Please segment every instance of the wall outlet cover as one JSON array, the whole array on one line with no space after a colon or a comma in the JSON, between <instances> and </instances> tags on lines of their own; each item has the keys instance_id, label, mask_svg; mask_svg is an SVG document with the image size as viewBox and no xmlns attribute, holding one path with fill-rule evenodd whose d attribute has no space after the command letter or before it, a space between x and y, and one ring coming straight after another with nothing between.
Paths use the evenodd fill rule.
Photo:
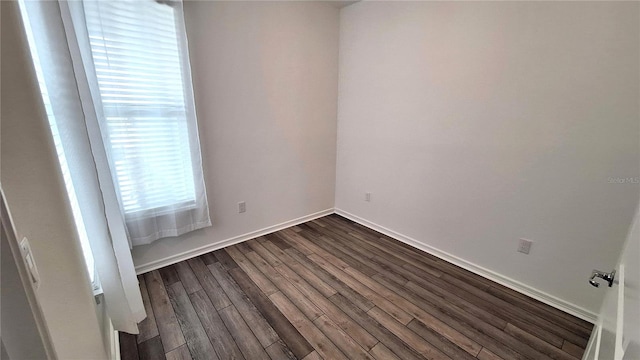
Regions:
<instances>
[{"instance_id":1,"label":"wall outlet cover","mask_svg":"<svg viewBox=\"0 0 640 360\"><path fill-rule=\"evenodd\" d=\"M527 239L521 239L523 238L519 239L519 243L517 251L525 254L529 254L531 249L532 243L532 241Z\"/></svg>"}]
</instances>

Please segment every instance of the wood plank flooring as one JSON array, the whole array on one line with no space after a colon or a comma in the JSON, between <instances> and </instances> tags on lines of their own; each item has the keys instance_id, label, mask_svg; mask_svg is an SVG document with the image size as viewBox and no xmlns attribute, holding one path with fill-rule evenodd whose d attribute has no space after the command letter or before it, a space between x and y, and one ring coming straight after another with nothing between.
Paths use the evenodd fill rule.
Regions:
<instances>
[{"instance_id":1,"label":"wood plank flooring","mask_svg":"<svg viewBox=\"0 0 640 360\"><path fill-rule=\"evenodd\" d=\"M590 324L337 215L331 215L138 276L148 318L141 323L139 336L120 333L122 359L433 359L576 359L581 357L592 329Z\"/></svg>"}]
</instances>

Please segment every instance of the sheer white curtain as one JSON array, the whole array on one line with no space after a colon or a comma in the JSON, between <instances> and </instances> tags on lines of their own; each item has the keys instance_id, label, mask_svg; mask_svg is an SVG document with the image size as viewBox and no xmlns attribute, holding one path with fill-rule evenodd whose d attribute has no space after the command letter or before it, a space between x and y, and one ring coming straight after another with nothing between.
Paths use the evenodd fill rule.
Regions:
<instances>
[{"instance_id":1,"label":"sheer white curtain","mask_svg":"<svg viewBox=\"0 0 640 360\"><path fill-rule=\"evenodd\" d=\"M124 216L130 241L133 246L147 244L164 237L176 236L211 225L204 183L186 39L181 1L173 1L162 3L151 0L135 1L101 1L67 2L62 8L72 54L77 53L76 63L82 64L87 91L80 91L83 103L92 103L92 111L100 132L121 212Z\"/></svg>"},{"instance_id":2,"label":"sheer white curtain","mask_svg":"<svg viewBox=\"0 0 640 360\"><path fill-rule=\"evenodd\" d=\"M56 2L44 1L21 1L20 5L32 55L47 112L59 153L63 154L65 170L65 182L69 191L76 220L80 233L85 232L93 254L97 276L104 294L106 310L116 330L138 334L137 323L146 317L126 234L124 220L117 206L112 188L110 198L108 185L111 181L104 182L104 174L100 173L101 154L94 152L90 139L91 129L85 120L71 57L67 43L60 8Z\"/></svg>"},{"instance_id":3,"label":"sheer white curtain","mask_svg":"<svg viewBox=\"0 0 640 360\"><path fill-rule=\"evenodd\" d=\"M31 35L29 40L52 127L68 172L70 198L76 197L78 229L84 228L94 259L98 278L104 292L106 309L116 330L138 334L137 324L146 316L130 251L132 245L146 244L163 237L175 236L210 225L202 169L181 1L130 0L126 1L20 1L26 26Z\"/></svg>"}]
</instances>

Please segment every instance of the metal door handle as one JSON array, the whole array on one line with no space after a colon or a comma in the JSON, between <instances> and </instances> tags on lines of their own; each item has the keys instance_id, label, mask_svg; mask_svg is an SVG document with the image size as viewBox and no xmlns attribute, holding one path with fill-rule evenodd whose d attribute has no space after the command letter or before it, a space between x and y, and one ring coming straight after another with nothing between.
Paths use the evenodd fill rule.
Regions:
<instances>
[{"instance_id":1,"label":"metal door handle","mask_svg":"<svg viewBox=\"0 0 640 360\"><path fill-rule=\"evenodd\" d=\"M595 278L601 278L606 281L608 282L608 286L611 287L613 285L616 272L614 269L611 273L606 273L602 271L594 269L590 278L589 281L590 284L595 287L599 287L600 283L595 280Z\"/></svg>"}]
</instances>

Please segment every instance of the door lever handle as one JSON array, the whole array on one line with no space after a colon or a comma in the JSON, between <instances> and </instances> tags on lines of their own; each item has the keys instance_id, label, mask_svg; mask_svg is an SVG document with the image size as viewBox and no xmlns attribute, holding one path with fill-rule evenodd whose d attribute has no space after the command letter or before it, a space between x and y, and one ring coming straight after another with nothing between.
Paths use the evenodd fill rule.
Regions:
<instances>
[{"instance_id":1,"label":"door lever handle","mask_svg":"<svg viewBox=\"0 0 640 360\"><path fill-rule=\"evenodd\" d=\"M595 280L596 278L600 278L608 282L608 287L612 287L614 280L616 272L614 269L611 273L606 273L602 271L594 269L590 278L589 281L590 284L595 287L599 287L600 283Z\"/></svg>"}]
</instances>

